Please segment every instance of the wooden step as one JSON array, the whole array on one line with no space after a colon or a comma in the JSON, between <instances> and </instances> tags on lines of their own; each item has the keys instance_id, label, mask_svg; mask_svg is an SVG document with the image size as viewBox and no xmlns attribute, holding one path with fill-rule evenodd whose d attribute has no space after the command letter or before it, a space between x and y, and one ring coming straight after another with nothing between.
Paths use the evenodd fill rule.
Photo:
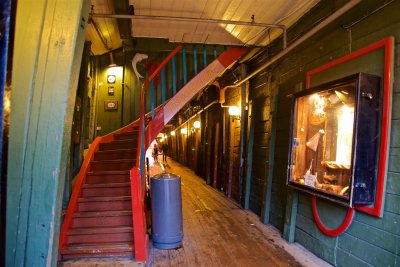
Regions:
<instances>
[{"instance_id":1,"label":"wooden step","mask_svg":"<svg viewBox=\"0 0 400 267\"><path fill-rule=\"evenodd\" d=\"M135 164L136 160L132 159L128 160L111 160L93 161L89 164L91 164L90 170L93 172L100 171L115 171L130 170Z\"/></svg>"},{"instance_id":2,"label":"wooden step","mask_svg":"<svg viewBox=\"0 0 400 267\"><path fill-rule=\"evenodd\" d=\"M95 228L79 228L71 229L68 233L67 240L67 244L80 244L84 243L88 244L91 243L114 243L129 242L133 242L133 227L97 227Z\"/></svg>"},{"instance_id":3,"label":"wooden step","mask_svg":"<svg viewBox=\"0 0 400 267\"><path fill-rule=\"evenodd\" d=\"M63 249L60 252L63 260L70 259L80 258L103 257L133 257L134 249L133 242L126 242L122 243L115 243L111 244L107 243L85 244L72 244L67 246Z\"/></svg>"},{"instance_id":4,"label":"wooden step","mask_svg":"<svg viewBox=\"0 0 400 267\"><path fill-rule=\"evenodd\" d=\"M120 133L114 134L115 139L118 140L136 139L138 139L139 131L139 129L135 130L134 130L130 132Z\"/></svg>"},{"instance_id":5,"label":"wooden step","mask_svg":"<svg viewBox=\"0 0 400 267\"><path fill-rule=\"evenodd\" d=\"M130 184L129 182L125 182L123 183L102 183L88 184L84 184L82 187L82 197L101 197L99 196L107 197L126 196L130 196Z\"/></svg>"},{"instance_id":6,"label":"wooden step","mask_svg":"<svg viewBox=\"0 0 400 267\"><path fill-rule=\"evenodd\" d=\"M113 171L93 172L88 172L86 178L86 183L89 184L95 184L99 183L103 184L108 183L125 183L130 182L130 173L129 169L124 171Z\"/></svg>"},{"instance_id":7,"label":"wooden step","mask_svg":"<svg viewBox=\"0 0 400 267\"><path fill-rule=\"evenodd\" d=\"M110 211L88 212L75 212L72 217L73 217L72 224L72 228L87 227L100 227L123 226L128 226L132 227L132 213L129 209L125 211Z\"/></svg>"},{"instance_id":8,"label":"wooden step","mask_svg":"<svg viewBox=\"0 0 400 267\"><path fill-rule=\"evenodd\" d=\"M131 196L120 196L118 197L97 197L79 198L77 202L78 204L78 212L97 211L119 211L130 210L132 209L131 200Z\"/></svg>"},{"instance_id":9,"label":"wooden step","mask_svg":"<svg viewBox=\"0 0 400 267\"><path fill-rule=\"evenodd\" d=\"M110 150L127 149L132 149L137 148L137 144L138 140L136 139L128 139L126 140L117 140L110 142L104 143L100 143L99 146L99 150L102 151Z\"/></svg>"},{"instance_id":10,"label":"wooden step","mask_svg":"<svg viewBox=\"0 0 400 267\"><path fill-rule=\"evenodd\" d=\"M136 157L136 148L131 148L133 149L124 149L112 150L102 151L98 151L94 153L94 160L96 161L105 160L109 160L128 159L135 159Z\"/></svg>"}]
</instances>

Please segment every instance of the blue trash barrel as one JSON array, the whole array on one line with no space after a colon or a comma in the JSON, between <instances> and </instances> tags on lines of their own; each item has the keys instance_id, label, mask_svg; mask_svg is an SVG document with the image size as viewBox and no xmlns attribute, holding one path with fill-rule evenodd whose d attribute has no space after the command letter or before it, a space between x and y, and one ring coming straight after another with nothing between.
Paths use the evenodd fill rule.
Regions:
<instances>
[{"instance_id":1,"label":"blue trash barrel","mask_svg":"<svg viewBox=\"0 0 400 267\"><path fill-rule=\"evenodd\" d=\"M181 186L181 177L175 174L169 173L161 173L152 177L150 182L151 194L152 218L152 238L154 247L160 249L172 249L180 247L182 244L183 233L182 220L182 209Z\"/></svg>"}]
</instances>

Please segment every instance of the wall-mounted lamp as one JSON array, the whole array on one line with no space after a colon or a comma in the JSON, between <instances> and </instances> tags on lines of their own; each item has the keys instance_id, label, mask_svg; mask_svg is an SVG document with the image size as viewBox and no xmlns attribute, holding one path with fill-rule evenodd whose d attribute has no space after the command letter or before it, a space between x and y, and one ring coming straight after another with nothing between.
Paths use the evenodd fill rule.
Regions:
<instances>
[{"instance_id":1,"label":"wall-mounted lamp","mask_svg":"<svg viewBox=\"0 0 400 267\"><path fill-rule=\"evenodd\" d=\"M187 133L187 128L183 128L180 130L181 134L187 135L188 131Z\"/></svg>"},{"instance_id":2,"label":"wall-mounted lamp","mask_svg":"<svg viewBox=\"0 0 400 267\"><path fill-rule=\"evenodd\" d=\"M171 136L175 136L175 131L171 131L170 134Z\"/></svg>"},{"instance_id":3,"label":"wall-mounted lamp","mask_svg":"<svg viewBox=\"0 0 400 267\"><path fill-rule=\"evenodd\" d=\"M240 111L239 107L235 106L230 106L228 110L229 115L232 116L239 116L240 112Z\"/></svg>"},{"instance_id":4,"label":"wall-mounted lamp","mask_svg":"<svg viewBox=\"0 0 400 267\"><path fill-rule=\"evenodd\" d=\"M200 121L195 121L193 124L194 128L198 129L202 126L201 125Z\"/></svg>"}]
</instances>

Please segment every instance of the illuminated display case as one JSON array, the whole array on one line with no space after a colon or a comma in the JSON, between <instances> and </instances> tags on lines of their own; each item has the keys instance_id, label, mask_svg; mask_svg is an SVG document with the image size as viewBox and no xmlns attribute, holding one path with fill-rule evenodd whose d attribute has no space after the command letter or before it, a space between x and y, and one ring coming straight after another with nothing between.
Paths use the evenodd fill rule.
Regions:
<instances>
[{"instance_id":1,"label":"illuminated display case","mask_svg":"<svg viewBox=\"0 0 400 267\"><path fill-rule=\"evenodd\" d=\"M379 131L381 108L381 102L380 77L363 73L359 73L312 88L297 93L292 96L292 119L287 182L289 186L308 192L353 208L355 204L367 205L373 203L379 150Z\"/></svg>"}]
</instances>

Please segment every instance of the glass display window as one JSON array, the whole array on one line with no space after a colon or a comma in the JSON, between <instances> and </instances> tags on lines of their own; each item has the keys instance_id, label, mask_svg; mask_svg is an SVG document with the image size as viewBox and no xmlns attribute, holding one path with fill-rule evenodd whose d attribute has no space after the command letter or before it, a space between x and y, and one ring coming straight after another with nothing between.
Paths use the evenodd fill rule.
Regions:
<instances>
[{"instance_id":1,"label":"glass display window","mask_svg":"<svg viewBox=\"0 0 400 267\"><path fill-rule=\"evenodd\" d=\"M291 137L288 172L288 184L299 189L336 201L348 206L355 204L367 204L372 203L373 199L374 182L376 178L377 152L377 136L379 132L378 124L379 116L379 77L360 73L307 90L297 93L293 96Z\"/></svg>"}]
</instances>

